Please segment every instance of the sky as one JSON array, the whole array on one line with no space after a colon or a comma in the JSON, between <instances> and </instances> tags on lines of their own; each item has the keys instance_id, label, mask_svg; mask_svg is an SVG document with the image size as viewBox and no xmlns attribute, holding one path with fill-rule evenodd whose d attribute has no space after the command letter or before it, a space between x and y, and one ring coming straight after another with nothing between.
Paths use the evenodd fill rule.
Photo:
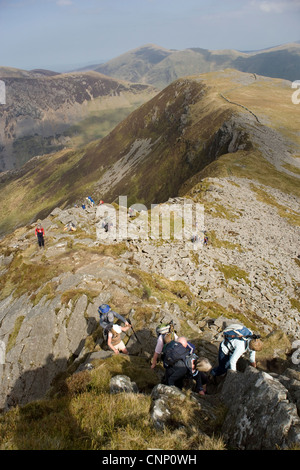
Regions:
<instances>
[{"instance_id":1,"label":"sky","mask_svg":"<svg viewBox=\"0 0 300 470\"><path fill-rule=\"evenodd\" d=\"M198 47L211 50L232 49L243 51L259 50L300 40L300 0L116 0L0 0L0 66L8 66L27 70L42 68L58 71L67 71L77 67L105 62L133 49L149 44L153 44L168 49L182 50L192 47Z\"/></svg>"}]
</instances>

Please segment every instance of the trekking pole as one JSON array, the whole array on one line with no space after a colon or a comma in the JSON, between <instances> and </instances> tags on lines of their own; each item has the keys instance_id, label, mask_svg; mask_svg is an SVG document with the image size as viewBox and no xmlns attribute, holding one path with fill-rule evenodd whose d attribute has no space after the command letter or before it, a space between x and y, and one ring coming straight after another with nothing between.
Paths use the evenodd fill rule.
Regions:
<instances>
[{"instance_id":1,"label":"trekking pole","mask_svg":"<svg viewBox=\"0 0 300 470\"><path fill-rule=\"evenodd\" d=\"M130 319L128 317L127 321L131 326L132 331L137 340L140 344L142 344L138 337L137 336L137 335L133 327Z\"/></svg>"}]
</instances>

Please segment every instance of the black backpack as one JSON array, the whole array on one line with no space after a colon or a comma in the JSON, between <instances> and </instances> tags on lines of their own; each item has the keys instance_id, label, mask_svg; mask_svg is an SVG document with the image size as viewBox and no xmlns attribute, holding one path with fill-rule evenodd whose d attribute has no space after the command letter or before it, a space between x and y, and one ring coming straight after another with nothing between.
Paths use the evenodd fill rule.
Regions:
<instances>
[{"instance_id":1,"label":"black backpack","mask_svg":"<svg viewBox=\"0 0 300 470\"><path fill-rule=\"evenodd\" d=\"M185 362L185 358L189 355L189 351L180 343L174 340L167 344L165 350L164 348L164 353L163 364L165 368L172 366L177 362L181 360Z\"/></svg>"}]
</instances>

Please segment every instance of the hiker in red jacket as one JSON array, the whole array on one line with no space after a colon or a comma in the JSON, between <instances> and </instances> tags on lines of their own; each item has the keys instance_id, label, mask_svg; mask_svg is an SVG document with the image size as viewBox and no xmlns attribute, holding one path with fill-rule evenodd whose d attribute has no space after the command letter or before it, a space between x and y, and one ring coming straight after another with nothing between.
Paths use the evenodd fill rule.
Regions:
<instances>
[{"instance_id":1,"label":"hiker in red jacket","mask_svg":"<svg viewBox=\"0 0 300 470\"><path fill-rule=\"evenodd\" d=\"M37 238L39 247L44 247L44 238L45 234L44 230L41 225L42 224L38 224L35 230L35 234Z\"/></svg>"}]
</instances>

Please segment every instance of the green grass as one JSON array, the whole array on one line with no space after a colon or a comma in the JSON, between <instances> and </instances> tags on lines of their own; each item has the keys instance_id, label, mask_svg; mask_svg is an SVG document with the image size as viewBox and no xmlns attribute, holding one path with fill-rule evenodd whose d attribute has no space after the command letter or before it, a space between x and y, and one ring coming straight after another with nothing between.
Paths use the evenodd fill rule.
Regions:
<instances>
[{"instance_id":1,"label":"green grass","mask_svg":"<svg viewBox=\"0 0 300 470\"><path fill-rule=\"evenodd\" d=\"M118 373L128 375L139 387L151 389L157 382L157 377L143 358L130 358L123 356L114 356L100 363L91 371L84 371L68 377L56 383L48 399L37 401L21 407L17 407L0 416L0 450L145 450L149 449L176 450L222 450L226 447L218 436L219 428L225 416L224 409L221 405L213 410L216 416L213 421L188 395L183 403L175 398L169 404L172 411L172 419L168 422L164 431L155 431L150 415L151 398L148 392L133 394L128 393L110 394L109 389L110 378ZM207 433L204 437L203 432Z\"/></svg>"},{"instance_id":2,"label":"green grass","mask_svg":"<svg viewBox=\"0 0 300 470\"><path fill-rule=\"evenodd\" d=\"M198 185L200 181L208 177L223 177L234 176L240 178L245 178L279 190L285 193L294 195L300 198L300 187L298 178L277 170L274 166L267 161L258 151L238 151L234 153L226 154L221 156L215 161L209 165L195 176L188 185L187 195L195 195L195 189L198 189Z\"/></svg>"},{"instance_id":3,"label":"green grass","mask_svg":"<svg viewBox=\"0 0 300 470\"><path fill-rule=\"evenodd\" d=\"M210 230L209 235L209 242L213 247L218 248L225 248L230 250L234 250L237 249L238 251L242 251L242 249L240 245L236 243L225 240L224 239L220 240L217 236L216 232L214 230Z\"/></svg>"},{"instance_id":4,"label":"green grass","mask_svg":"<svg viewBox=\"0 0 300 470\"><path fill-rule=\"evenodd\" d=\"M287 219L291 225L293 225L300 226L300 214L278 203L274 197L261 188L259 188L253 184L251 184L251 189L256 193L258 200L259 200L276 208L280 216Z\"/></svg>"},{"instance_id":5,"label":"green grass","mask_svg":"<svg viewBox=\"0 0 300 470\"><path fill-rule=\"evenodd\" d=\"M8 353L14 346L19 332L23 322L25 318L24 316L21 316L16 319L13 330L9 336L8 341L6 348L6 353Z\"/></svg>"},{"instance_id":6,"label":"green grass","mask_svg":"<svg viewBox=\"0 0 300 470\"><path fill-rule=\"evenodd\" d=\"M64 136L71 137L72 147L81 147L95 140L101 139L107 135L112 131L114 127L129 115L138 106L129 106L131 107L103 110L95 113L69 128L64 132Z\"/></svg>"},{"instance_id":7,"label":"green grass","mask_svg":"<svg viewBox=\"0 0 300 470\"><path fill-rule=\"evenodd\" d=\"M295 175L300 175L300 168L290 164L287 163L282 166L293 173L297 174Z\"/></svg>"},{"instance_id":8,"label":"green grass","mask_svg":"<svg viewBox=\"0 0 300 470\"><path fill-rule=\"evenodd\" d=\"M251 285L247 272L244 270L235 265L225 265L219 262L217 262L217 267L224 275L226 282L230 279L232 279L238 282L242 280L243 280L249 285Z\"/></svg>"}]
</instances>

